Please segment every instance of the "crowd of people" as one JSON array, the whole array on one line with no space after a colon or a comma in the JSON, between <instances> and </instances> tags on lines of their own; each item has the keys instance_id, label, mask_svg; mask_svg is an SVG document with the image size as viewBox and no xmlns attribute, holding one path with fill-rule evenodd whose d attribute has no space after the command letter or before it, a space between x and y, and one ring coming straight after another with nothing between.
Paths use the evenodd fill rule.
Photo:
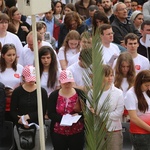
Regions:
<instances>
[{"instance_id":1,"label":"crowd of people","mask_svg":"<svg viewBox=\"0 0 150 150\"><path fill-rule=\"evenodd\" d=\"M81 109L81 99L86 104L85 98L82 93L88 93L83 77L84 72L89 71L92 77L92 72L89 67L92 62L86 62L84 57L87 53L92 55L92 37L98 33L101 41L102 57L104 75L103 80L105 86L98 108L105 102L105 98L110 95L109 121L111 122L111 126L107 129L112 137L108 145L108 150L122 150L123 144L122 127L121 123L126 122L130 123L130 129L132 145L134 150L150 150L150 120L149 122L150 102L150 0L65 0L61 1L53 0L47 5L51 5L51 10L36 15L37 43L39 58L39 65L41 86L43 115L43 121L50 118L51 122L50 133L54 150L83 150L85 141L84 128L84 116ZM31 16L24 16L18 9L17 0L0 0L0 84L4 84L6 100L5 105L0 103L0 109L4 109L5 113L4 116L6 121L11 121L14 125L14 136L18 150L22 150L19 141L19 130L30 130L34 129L27 124L34 123L39 124L38 118L37 97L36 93L37 89L36 82L33 36ZM67 114L74 116L81 115L81 118L75 123L70 126L65 126L61 125L61 120ZM39 140L39 130L36 130L34 150L40 149ZM3 124L2 114L0 117L0 131L2 130ZM91 86L92 89L92 80L90 76ZM0 140L3 138L0 135Z\"/></svg>"}]
</instances>

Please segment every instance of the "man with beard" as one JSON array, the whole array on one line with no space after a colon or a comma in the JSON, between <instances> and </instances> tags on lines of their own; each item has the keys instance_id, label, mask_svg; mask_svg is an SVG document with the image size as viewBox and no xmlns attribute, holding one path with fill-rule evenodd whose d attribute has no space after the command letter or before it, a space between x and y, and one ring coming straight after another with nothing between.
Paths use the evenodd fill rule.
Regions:
<instances>
[{"instance_id":1,"label":"man with beard","mask_svg":"<svg viewBox=\"0 0 150 150\"><path fill-rule=\"evenodd\" d=\"M111 23L111 19L113 12L113 8L112 10L113 4L111 0L101 0L101 4L103 8L105 13L110 21Z\"/></svg>"}]
</instances>

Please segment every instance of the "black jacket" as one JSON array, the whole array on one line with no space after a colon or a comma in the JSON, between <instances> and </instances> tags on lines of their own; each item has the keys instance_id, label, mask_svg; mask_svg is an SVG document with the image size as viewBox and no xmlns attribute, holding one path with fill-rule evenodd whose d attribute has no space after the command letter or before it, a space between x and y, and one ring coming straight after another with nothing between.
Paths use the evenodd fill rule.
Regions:
<instances>
[{"instance_id":1,"label":"black jacket","mask_svg":"<svg viewBox=\"0 0 150 150\"><path fill-rule=\"evenodd\" d=\"M51 120L51 132L53 132L54 126L56 122L61 122L62 116L56 112L56 107L58 95L59 90L55 90L57 91L52 92L49 97L48 102L47 108L48 112L48 116ZM78 89L75 89L79 97L81 97L81 98L85 103L85 99L84 92Z\"/></svg>"},{"instance_id":2,"label":"black jacket","mask_svg":"<svg viewBox=\"0 0 150 150\"><path fill-rule=\"evenodd\" d=\"M112 25L112 27L114 34L114 43L120 44L121 43L120 41L124 40L124 37L129 33L133 33L137 35L139 38L141 35L140 33L128 19L126 24L125 24L119 21L120 20L115 17L114 20L111 25Z\"/></svg>"}]
</instances>

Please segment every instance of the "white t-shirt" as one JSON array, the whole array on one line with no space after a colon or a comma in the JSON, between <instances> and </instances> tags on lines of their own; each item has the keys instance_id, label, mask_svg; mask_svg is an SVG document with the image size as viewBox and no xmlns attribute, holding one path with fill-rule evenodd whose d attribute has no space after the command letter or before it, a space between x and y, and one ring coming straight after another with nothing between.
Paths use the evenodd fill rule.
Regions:
<instances>
[{"instance_id":1,"label":"white t-shirt","mask_svg":"<svg viewBox=\"0 0 150 150\"><path fill-rule=\"evenodd\" d=\"M150 116L150 99L146 93L147 92L143 92L143 94L148 104L148 110L144 113L140 111L139 112L138 105L138 100L136 95L134 91L134 88L133 87L129 89L126 94L125 99L125 106L127 110L135 110L138 117L149 125L150 125L150 118L149 120ZM135 124L131 121L130 124L130 132L132 133L145 134L149 134L149 131L147 131L141 128Z\"/></svg>"},{"instance_id":2,"label":"white t-shirt","mask_svg":"<svg viewBox=\"0 0 150 150\"><path fill-rule=\"evenodd\" d=\"M137 57L133 58L133 60L135 67L136 74L139 74L137 73L143 70L149 70L150 69L150 65L149 60L145 57L139 54L138 53ZM114 69L116 65L117 59L116 59L113 64L112 68Z\"/></svg>"},{"instance_id":3,"label":"white t-shirt","mask_svg":"<svg viewBox=\"0 0 150 150\"><path fill-rule=\"evenodd\" d=\"M129 85L127 81L127 78L123 78L121 85L121 88L123 92L124 98L125 96L125 95L129 87Z\"/></svg>"},{"instance_id":4,"label":"white t-shirt","mask_svg":"<svg viewBox=\"0 0 150 150\"><path fill-rule=\"evenodd\" d=\"M12 89L13 89L19 86L22 81L22 76L23 66L19 64L17 64L17 70L15 71L11 68L5 68L7 69L3 72L1 73L0 71L0 82L1 82L6 86L12 87Z\"/></svg>"},{"instance_id":5,"label":"white t-shirt","mask_svg":"<svg viewBox=\"0 0 150 150\"><path fill-rule=\"evenodd\" d=\"M103 115L103 112L105 108L104 106L102 110L102 105L103 107L104 103L109 103L105 105L109 106L107 111L109 114L109 116L107 124L109 126L108 131L120 130L122 129L121 118L122 115L124 110L124 102L123 93L120 89L116 88L112 83L112 85L107 91L103 91L98 102L98 112L101 108L101 111L100 116ZM90 95L92 91L91 90L88 94L90 98L91 97ZM108 98L109 95L109 99L105 99ZM87 104L88 106L90 105L88 104Z\"/></svg>"},{"instance_id":6,"label":"white t-shirt","mask_svg":"<svg viewBox=\"0 0 150 150\"><path fill-rule=\"evenodd\" d=\"M66 69L69 70L72 72L73 76L74 79L77 86L85 86L84 79L83 80L84 71L85 73L87 69L88 71L88 69L80 67L79 64L79 62L77 62L73 64ZM90 78L89 77L89 82L91 82Z\"/></svg>"},{"instance_id":7,"label":"white t-shirt","mask_svg":"<svg viewBox=\"0 0 150 150\"><path fill-rule=\"evenodd\" d=\"M78 62L79 58L80 52L79 52L71 58L68 63L68 66L70 66L75 63Z\"/></svg>"},{"instance_id":8,"label":"white t-shirt","mask_svg":"<svg viewBox=\"0 0 150 150\"><path fill-rule=\"evenodd\" d=\"M57 79L53 88L51 88L49 87L48 89L47 84L48 76L48 72L43 72L41 76L41 80L40 84L41 82L41 87L43 87L47 92L49 96L51 93L52 92L57 89L55 88L58 86L60 86L59 80L58 80L60 73L60 69L57 73Z\"/></svg>"},{"instance_id":9,"label":"white t-shirt","mask_svg":"<svg viewBox=\"0 0 150 150\"><path fill-rule=\"evenodd\" d=\"M32 50L29 48L28 49L28 44L26 44L23 49L23 51L21 57L20 64L24 66L29 65L34 65L34 51L30 51ZM58 68L61 68L60 63L58 59L57 53L56 52L53 48L51 44L45 41L42 41L42 46L48 46L52 48L53 49L56 56Z\"/></svg>"},{"instance_id":10,"label":"white t-shirt","mask_svg":"<svg viewBox=\"0 0 150 150\"><path fill-rule=\"evenodd\" d=\"M69 62L72 58L74 56L78 53L77 50L78 49L68 49L66 52L66 59L69 65ZM65 60L64 46L60 48L58 54L58 59L61 60Z\"/></svg>"},{"instance_id":11,"label":"white t-shirt","mask_svg":"<svg viewBox=\"0 0 150 150\"><path fill-rule=\"evenodd\" d=\"M103 59L103 63L109 65L109 62L112 56L114 55L119 56L120 55L120 51L117 45L116 45L112 43L111 42L109 47L107 47L103 46L102 51L103 57L102 57Z\"/></svg>"},{"instance_id":12,"label":"white t-shirt","mask_svg":"<svg viewBox=\"0 0 150 150\"><path fill-rule=\"evenodd\" d=\"M133 59L135 66L136 74L141 71L144 70L149 70L150 69L150 65L149 60L145 57L139 54L138 54L136 58Z\"/></svg>"},{"instance_id":13,"label":"white t-shirt","mask_svg":"<svg viewBox=\"0 0 150 150\"><path fill-rule=\"evenodd\" d=\"M18 62L20 63L20 58L22 54L23 48L22 44L19 38L18 39L18 35L17 37L16 35L12 33L7 31L7 32L6 36L2 38L0 36L0 41L3 47L4 44L14 44L16 49L18 58Z\"/></svg>"}]
</instances>

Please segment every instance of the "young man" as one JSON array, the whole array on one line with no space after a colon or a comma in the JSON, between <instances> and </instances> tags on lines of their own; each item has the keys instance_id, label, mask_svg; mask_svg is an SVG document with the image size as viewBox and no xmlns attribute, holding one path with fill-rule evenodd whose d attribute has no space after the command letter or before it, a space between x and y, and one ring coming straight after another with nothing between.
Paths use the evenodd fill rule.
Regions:
<instances>
[{"instance_id":1,"label":"young man","mask_svg":"<svg viewBox=\"0 0 150 150\"><path fill-rule=\"evenodd\" d=\"M84 86L86 86L83 78L84 74L86 74L88 72L90 75L91 73L89 66L91 65L92 61L92 49L90 48L85 48L87 49L82 49L79 55L78 61L73 64L66 69L69 70L72 72L75 82L74 87L80 89L84 91L86 91L86 87ZM88 77L86 76L86 80L87 82L88 82L92 84L90 77ZM89 58L91 59L87 59L87 57ZM87 80L87 77L88 79L88 81Z\"/></svg>"},{"instance_id":2,"label":"young man","mask_svg":"<svg viewBox=\"0 0 150 150\"><path fill-rule=\"evenodd\" d=\"M111 25L107 24L102 24L104 25L101 25L99 29L100 31L100 36L102 44L103 61L103 63L111 66L113 65L113 61L119 56L120 52L120 51L117 45L112 43L112 42L114 38L114 33L112 29Z\"/></svg>"},{"instance_id":3,"label":"young man","mask_svg":"<svg viewBox=\"0 0 150 150\"><path fill-rule=\"evenodd\" d=\"M112 16L113 12L112 6L113 8L113 4L112 0L101 0L101 4L104 9L105 14L107 15L108 19Z\"/></svg>"},{"instance_id":4,"label":"young man","mask_svg":"<svg viewBox=\"0 0 150 150\"><path fill-rule=\"evenodd\" d=\"M45 13L45 18L44 16L43 20L46 24L47 28L47 31L51 33L49 34L57 40L55 41L58 41L58 37L60 29L60 23L61 25L60 21L53 16L54 11L54 7L52 4L52 9Z\"/></svg>"},{"instance_id":5,"label":"young man","mask_svg":"<svg viewBox=\"0 0 150 150\"><path fill-rule=\"evenodd\" d=\"M133 33L130 33L126 35L124 39L125 41L125 45L127 49L127 50L131 55L133 59L135 67L136 74L137 74L141 71L144 70L148 70L150 69L150 65L149 60L145 57L137 53L137 49L139 45L138 40L138 36ZM113 67L114 67L116 62L115 60Z\"/></svg>"},{"instance_id":6,"label":"young man","mask_svg":"<svg viewBox=\"0 0 150 150\"><path fill-rule=\"evenodd\" d=\"M150 35L150 20L147 20L143 22L141 26L141 34L142 36L139 40L139 46L137 52L142 55L146 57L150 60L150 44L148 41L149 45L146 45L146 36L149 35Z\"/></svg>"}]
</instances>

